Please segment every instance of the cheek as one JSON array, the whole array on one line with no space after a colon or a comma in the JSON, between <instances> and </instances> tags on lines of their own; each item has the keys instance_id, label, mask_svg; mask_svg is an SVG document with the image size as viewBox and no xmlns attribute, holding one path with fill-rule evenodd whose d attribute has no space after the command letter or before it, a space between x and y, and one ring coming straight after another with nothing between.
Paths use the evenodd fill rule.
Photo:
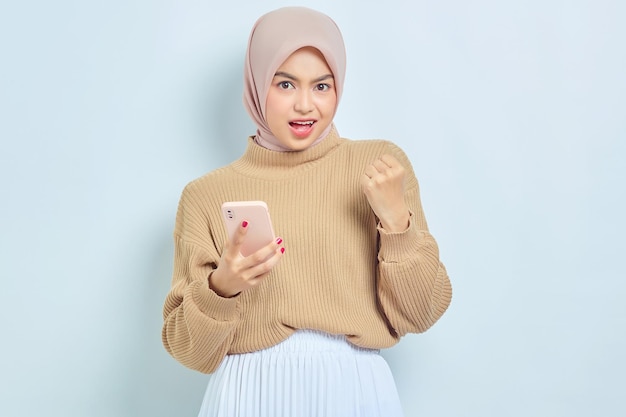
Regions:
<instances>
[{"instance_id":1,"label":"cheek","mask_svg":"<svg viewBox=\"0 0 626 417\"><path fill-rule=\"evenodd\" d=\"M332 95L334 96L326 97L321 101L321 102L319 106L323 110L325 114L331 115L335 113L337 103L336 96Z\"/></svg>"},{"instance_id":2,"label":"cheek","mask_svg":"<svg viewBox=\"0 0 626 417\"><path fill-rule=\"evenodd\" d=\"M285 98L275 94L269 94L266 101L265 114L266 121L275 120L285 116L283 115L286 114L285 105Z\"/></svg>"}]
</instances>

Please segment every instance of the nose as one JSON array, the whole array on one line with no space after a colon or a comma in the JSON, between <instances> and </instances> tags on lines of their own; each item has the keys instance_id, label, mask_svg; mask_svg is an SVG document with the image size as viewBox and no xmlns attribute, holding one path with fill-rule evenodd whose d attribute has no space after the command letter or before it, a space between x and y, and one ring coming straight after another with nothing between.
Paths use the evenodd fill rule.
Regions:
<instances>
[{"instance_id":1,"label":"nose","mask_svg":"<svg viewBox=\"0 0 626 417\"><path fill-rule=\"evenodd\" d=\"M313 101L312 92L305 89L301 89L303 90L298 91L294 105L294 111L304 114L308 113L312 111L314 106Z\"/></svg>"}]
</instances>

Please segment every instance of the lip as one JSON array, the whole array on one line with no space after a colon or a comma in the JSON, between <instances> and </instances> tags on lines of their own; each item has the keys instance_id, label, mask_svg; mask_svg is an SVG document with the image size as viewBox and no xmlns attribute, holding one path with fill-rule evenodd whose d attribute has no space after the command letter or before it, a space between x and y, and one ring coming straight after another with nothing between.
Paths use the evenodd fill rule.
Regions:
<instances>
[{"instance_id":1,"label":"lip","mask_svg":"<svg viewBox=\"0 0 626 417\"><path fill-rule=\"evenodd\" d=\"M294 136L301 139L305 139L310 135L314 128L316 124L317 120L313 119L294 119L289 122L289 126L290 130Z\"/></svg>"}]
</instances>

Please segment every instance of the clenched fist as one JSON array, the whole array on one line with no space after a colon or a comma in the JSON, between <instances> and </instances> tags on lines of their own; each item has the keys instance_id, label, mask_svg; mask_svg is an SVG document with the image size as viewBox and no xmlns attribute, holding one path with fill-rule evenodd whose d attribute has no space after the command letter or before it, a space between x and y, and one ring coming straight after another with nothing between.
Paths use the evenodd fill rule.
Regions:
<instances>
[{"instance_id":1,"label":"clenched fist","mask_svg":"<svg viewBox=\"0 0 626 417\"><path fill-rule=\"evenodd\" d=\"M405 202L404 196L405 186L405 169L393 156L385 154L371 163L365 170L361 178L361 185L364 193L372 209L380 221L384 229L389 232L402 232L408 227L409 221L409 210Z\"/></svg>"}]
</instances>

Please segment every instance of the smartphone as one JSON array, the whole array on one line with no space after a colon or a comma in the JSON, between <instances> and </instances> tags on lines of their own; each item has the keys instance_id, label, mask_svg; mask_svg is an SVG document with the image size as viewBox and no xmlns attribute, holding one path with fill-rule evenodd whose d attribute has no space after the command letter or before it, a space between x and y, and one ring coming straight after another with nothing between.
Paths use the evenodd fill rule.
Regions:
<instances>
[{"instance_id":1,"label":"smartphone","mask_svg":"<svg viewBox=\"0 0 626 417\"><path fill-rule=\"evenodd\" d=\"M245 239L240 249L242 255L247 256L255 252L264 246L275 240L275 236L272 225L267 204L262 201L236 201L222 203L222 215L229 238L232 240L236 231L241 225L243 221L247 221L248 223Z\"/></svg>"}]
</instances>

